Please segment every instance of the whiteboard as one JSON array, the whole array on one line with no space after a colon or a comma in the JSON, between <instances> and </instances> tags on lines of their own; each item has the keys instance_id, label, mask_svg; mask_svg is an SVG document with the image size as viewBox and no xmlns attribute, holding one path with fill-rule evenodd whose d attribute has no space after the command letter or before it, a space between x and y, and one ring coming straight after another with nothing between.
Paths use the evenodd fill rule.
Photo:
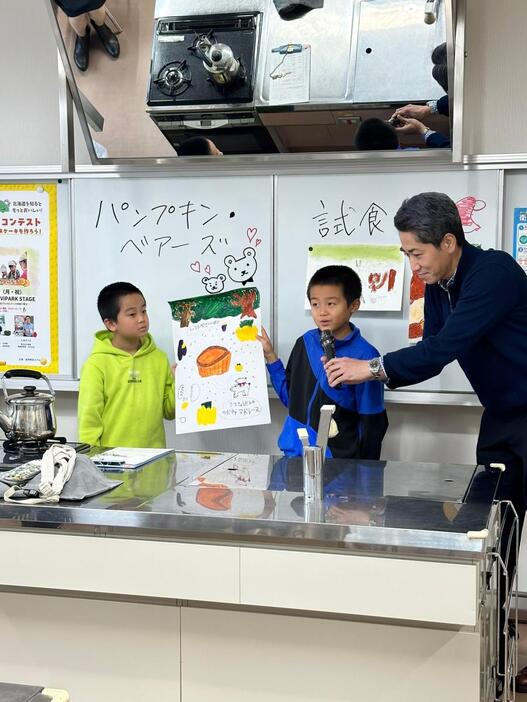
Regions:
<instances>
[{"instance_id":1,"label":"whiteboard","mask_svg":"<svg viewBox=\"0 0 527 702\"><path fill-rule=\"evenodd\" d=\"M311 176L281 176L277 178L276 197L276 339L279 355L286 360L296 339L313 325L309 311L305 310L307 250L312 243L341 244L392 244L400 242L392 220L403 199L423 191L444 191L456 202L464 199L464 229L467 240L484 248L496 248L499 243L498 171L457 171L453 172L417 172ZM383 354L408 345L409 288L410 270L406 263L403 305L401 312L356 313L352 320L360 329L365 338ZM458 364L454 362L445 368L439 376L417 385L409 386L409 390L473 392Z\"/></svg>"},{"instance_id":2,"label":"whiteboard","mask_svg":"<svg viewBox=\"0 0 527 702\"><path fill-rule=\"evenodd\" d=\"M259 288L264 324L268 326L271 317L272 243L272 177L216 177L212 178L192 178L76 179L73 192L77 330L77 368L79 372L93 345L93 333L103 327L96 305L98 293L107 284L118 281L130 282L140 288L145 296L150 320L150 332L158 345L173 359L172 323L168 301L239 288L244 283ZM251 279L239 280L244 259L250 260Z\"/></svg>"}]
</instances>

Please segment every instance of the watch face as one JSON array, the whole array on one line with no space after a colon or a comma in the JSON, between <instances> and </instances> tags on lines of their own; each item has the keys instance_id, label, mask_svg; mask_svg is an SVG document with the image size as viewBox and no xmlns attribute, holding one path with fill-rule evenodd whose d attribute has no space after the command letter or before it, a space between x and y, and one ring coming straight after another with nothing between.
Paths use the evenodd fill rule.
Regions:
<instances>
[{"instance_id":1,"label":"watch face","mask_svg":"<svg viewBox=\"0 0 527 702\"><path fill-rule=\"evenodd\" d=\"M380 377L381 369L380 359L378 358L374 358L376 359L371 359L369 362L369 368L370 372L375 379L376 377L376 379Z\"/></svg>"}]
</instances>

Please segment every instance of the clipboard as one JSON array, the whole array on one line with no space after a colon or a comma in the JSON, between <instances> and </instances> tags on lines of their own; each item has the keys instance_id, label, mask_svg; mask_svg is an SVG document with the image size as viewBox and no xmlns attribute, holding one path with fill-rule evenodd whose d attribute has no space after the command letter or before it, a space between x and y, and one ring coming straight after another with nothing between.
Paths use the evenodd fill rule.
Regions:
<instances>
[{"instance_id":1,"label":"clipboard","mask_svg":"<svg viewBox=\"0 0 527 702\"><path fill-rule=\"evenodd\" d=\"M309 44L289 43L271 49L270 68L268 75L270 84L269 91L269 103L273 105L309 102L310 92L311 47Z\"/></svg>"}]
</instances>

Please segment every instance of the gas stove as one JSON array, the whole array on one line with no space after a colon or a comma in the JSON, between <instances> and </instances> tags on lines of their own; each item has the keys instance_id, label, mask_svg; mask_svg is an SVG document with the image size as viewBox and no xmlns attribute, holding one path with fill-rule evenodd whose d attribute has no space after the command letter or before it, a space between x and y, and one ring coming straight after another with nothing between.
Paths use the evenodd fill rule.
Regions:
<instances>
[{"instance_id":1,"label":"gas stove","mask_svg":"<svg viewBox=\"0 0 527 702\"><path fill-rule=\"evenodd\" d=\"M155 107L174 107L195 105L207 109L215 105L249 106L253 104L254 83L259 22L259 12L248 13L208 15L197 17L165 17L157 19L154 34L147 105ZM240 66L238 78L230 84L222 86L212 80L196 47L202 42L227 45Z\"/></svg>"},{"instance_id":2,"label":"gas stove","mask_svg":"<svg viewBox=\"0 0 527 702\"><path fill-rule=\"evenodd\" d=\"M21 440L19 441L8 439L3 442L3 456L0 455L1 460L0 465L0 471L5 471L22 464L42 457L46 450L55 445L67 445L73 448L78 452L83 453L87 452L90 448L89 444L77 442L68 442L65 437L55 437L46 441L37 441Z\"/></svg>"}]
</instances>

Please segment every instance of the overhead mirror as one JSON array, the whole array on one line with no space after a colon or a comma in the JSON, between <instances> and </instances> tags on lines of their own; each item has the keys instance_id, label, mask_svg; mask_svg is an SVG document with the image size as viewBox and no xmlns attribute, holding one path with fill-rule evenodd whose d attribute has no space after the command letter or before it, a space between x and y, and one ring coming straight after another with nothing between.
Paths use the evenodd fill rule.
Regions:
<instances>
[{"instance_id":1,"label":"overhead mirror","mask_svg":"<svg viewBox=\"0 0 527 702\"><path fill-rule=\"evenodd\" d=\"M66 71L85 132L91 139L95 156L105 159L165 158L180 155L198 155L394 151L415 155L416 150L450 148L452 107L448 98L453 59L450 0L140 0L46 0Z\"/></svg>"}]
</instances>

